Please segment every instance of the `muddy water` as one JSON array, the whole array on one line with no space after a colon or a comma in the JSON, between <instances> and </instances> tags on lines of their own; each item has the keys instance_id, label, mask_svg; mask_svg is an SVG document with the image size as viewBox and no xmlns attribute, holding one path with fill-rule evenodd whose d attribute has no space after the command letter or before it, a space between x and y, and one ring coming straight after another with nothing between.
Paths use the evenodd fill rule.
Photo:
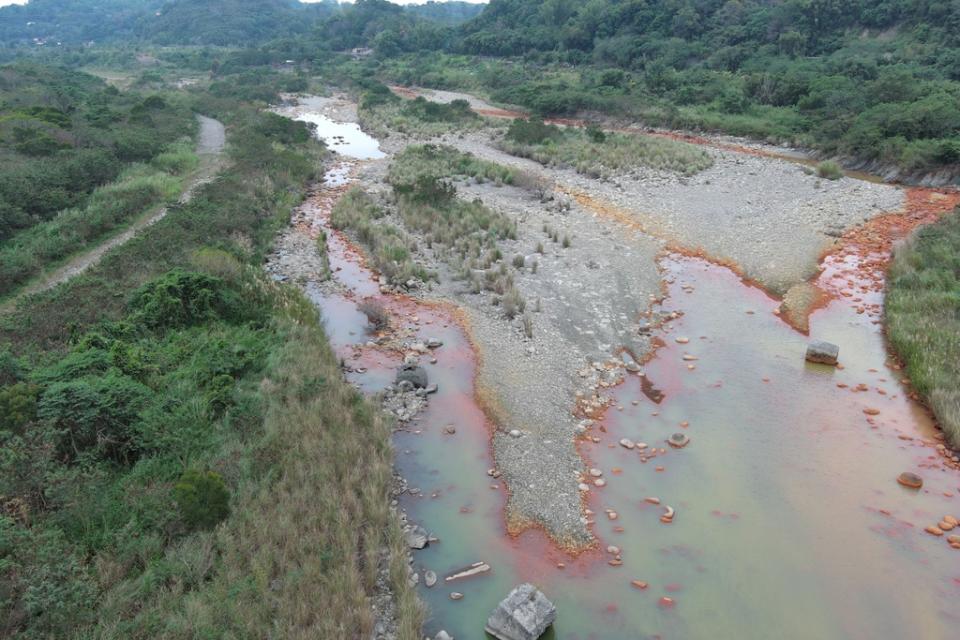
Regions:
<instances>
[{"instance_id":1,"label":"muddy water","mask_svg":"<svg viewBox=\"0 0 960 640\"><path fill-rule=\"evenodd\" d=\"M575 558L560 552L535 530L513 539L506 534L502 513L506 488L490 475L489 424L474 398L475 355L453 311L379 293L375 278L343 236L328 230L328 249L334 276L346 289L338 294L311 293L325 318L332 343L348 364L350 379L371 393L390 383L401 353L363 345L372 337L356 304L366 296L378 297L392 312L394 328L411 336L442 339L436 364L423 363L440 388L419 418L395 434L398 468L414 490L400 498L409 515L440 539L414 556L417 571L434 570L441 578L436 586L419 590L432 611L427 633L443 628L460 640L484 637L483 624L498 600L520 581L536 582L558 606L560 616L550 637L576 639L597 638L956 638L960 619L955 604L960 593L960 553L922 530L947 514L960 515L960 474L941 465L929 416L907 397L898 371L888 362L877 315L883 290L863 274L862 260L874 266L883 256L851 250L828 257L819 285L836 299L811 317L810 334L840 344L842 369L808 364L802 359L806 340L774 314L780 304L727 270L695 258L668 256L661 261L668 289L661 307L680 316L658 331L665 344L645 367L645 379L634 375L614 391L616 404L579 445L588 464L601 470L607 486L592 488L587 499L600 547ZM491 573L447 584L443 577L478 560L491 564ZM902 470L918 472L926 481L919 493L899 486L895 479ZM336 191L350 178L350 163L334 170L327 187ZM680 431L692 438L684 449L670 449L665 439ZM649 445L631 451L617 444L622 437ZM655 403L643 390L652 383L665 394ZM676 511L672 522L661 521L667 504ZM607 545L619 546L619 566ZM453 591L464 593L463 600L450 600Z\"/></svg>"}]
</instances>

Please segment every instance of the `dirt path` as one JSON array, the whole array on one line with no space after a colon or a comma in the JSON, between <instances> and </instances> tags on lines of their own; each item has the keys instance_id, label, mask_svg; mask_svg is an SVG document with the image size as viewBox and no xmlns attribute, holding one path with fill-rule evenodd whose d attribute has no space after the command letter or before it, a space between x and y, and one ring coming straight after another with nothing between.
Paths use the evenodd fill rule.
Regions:
<instances>
[{"instance_id":1,"label":"dirt path","mask_svg":"<svg viewBox=\"0 0 960 640\"><path fill-rule=\"evenodd\" d=\"M159 221L168 214L168 206L163 206L158 209L151 210L135 221L122 232L81 254L75 256L51 272L41 274L16 295L0 305L0 313L5 313L13 309L18 301L24 297L48 290L84 272L99 261L110 250L126 243L142 230ZM176 203L181 205L189 202L196 189L212 180L222 165L222 154L225 144L225 127L221 122L205 116L197 115L200 127L196 150L200 158L199 166L187 181L187 186Z\"/></svg>"}]
</instances>

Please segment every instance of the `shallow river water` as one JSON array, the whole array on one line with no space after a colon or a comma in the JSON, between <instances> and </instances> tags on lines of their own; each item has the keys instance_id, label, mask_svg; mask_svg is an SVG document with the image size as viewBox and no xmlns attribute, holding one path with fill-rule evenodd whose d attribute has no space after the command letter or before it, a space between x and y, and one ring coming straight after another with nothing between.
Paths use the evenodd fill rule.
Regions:
<instances>
[{"instance_id":1,"label":"shallow river water","mask_svg":"<svg viewBox=\"0 0 960 640\"><path fill-rule=\"evenodd\" d=\"M810 336L840 344L841 369L804 362L806 338L774 314L780 303L726 269L695 258L668 254L660 262L668 288L660 306L680 317L657 330L664 344L644 367L646 378L665 394L658 404L648 398L635 374L613 392L617 402L579 444L586 466L600 469L607 484L585 493L599 547L574 558L552 546L541 532L530 531L514 539L507 535L502 515L507 489L491 475L490 425L475 401L473 382L477 358L453 309L379 294L375 278L342 236L332 231L328 247L334 276L348 287L344 295L311 294L324 316L332 343L353 370L349 378L370 393L390 383L401 355L360 346L369 339L356 303L365 296L380 297L393 314L394 326L445 342L426 369L440 389L417 420L395 434L396 466L416 491L400 499L409 516L440 539L415 555L415 569L436 571L439 584L419 591L431 610L427 633L443 628L459 640L484 638L483 623L498 601L519 581L534 581L558 607L559 617L548 637L568 639L661 638L960 638L960 552L923 530L949 514L960 516L960 473L942 465L929 416L906 396L900 373L888 359L876 315L862 312L882 302L877 287L858 281L858 257L849 254L828 259L819 285L839 295L810 318ZM480 560L493 567L487 574L447 584L443 577ZM926 484L917 492L895 482L902 471L919 472ZM665 440L680 431L691 438L686 448L672 449ZM618 443L623 437L649 446L628 450ZM660 520L668 505L676 511L671 522ZM338 184L349 174L341 165Z\"/></svg>"}]
</instances>

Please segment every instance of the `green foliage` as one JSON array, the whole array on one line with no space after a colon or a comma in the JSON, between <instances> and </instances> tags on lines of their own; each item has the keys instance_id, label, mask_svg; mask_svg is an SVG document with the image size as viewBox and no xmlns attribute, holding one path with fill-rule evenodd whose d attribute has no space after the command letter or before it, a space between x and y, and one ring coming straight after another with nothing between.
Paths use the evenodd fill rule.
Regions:
<instances>
[{"instance_id":1,"label":"green foliage","mask_svg":"<svg viewBox=\"0 0 960 640\"><path fill-rule=\"evenodd\" d=\"M171 175L140 166L133 166L115 182L99 188L92 193L84 207L64 210L57 217L34 226L18 234L6 244L0 245L0 296L10 293L45 268L88 246L152 207L173 199L180 191L180 181ZM175 159L167 158L165 164L196 162L196 156L192 154Z\"/></svg>"},{"instance_id":2,"label":"green foliage","mask_svg":"<svg viewBox=\"0 0 960 640\"><path fill-rule=\"evenodd\" d=\"M173 495L179 509L181 518L190 529L209 529L228 517L230 512L230 493L220 475L211 471L188 470L180 478L173 489Z\"/></svg>"},{"instance_id":3,"label":"green foliage","mask_svg":"<svg viewBox=\"0 0 960 640\"><path fill-rule=\"evenodd\" d=\"M512 121L506 135L508 139L521 144L530 145L543 144L550 140L559 140L562 136L562 132L559 127L552 125L545 124L542 120L530 119L518 119Z\"/></svg>"},{"instance_id":4,"label":"green foliage","mask_svg":"<svg viewBox=\"0 0 960 640\"><path fill-rule=\"evenodd\" d=\"M684 175L692 175L712 166L713 160L705 150L690 144L652 136L611 133L607 134L597 129L564 129L533 126L525 127L514 136L509 130L506 138L501 144L502 148L512 154L533 159L546 165L571 167L582 173L595 177L608 177L617 173L643 166L680 173ZM527 139L543 139L540 143L521 143L515 141L516 137Z\"/></svg>"},{"instance_id":5,"label":"green foliage","mask_svg":"<svg viewBox=\"0 0 960 640\"><path fill-rule=\"evenodd\" d=\"M939 424L953 446L960 446L960 328L960 212L955 212L939 222L919 229L910 241L897 250L890 272L885 310L886 332L896 352L906 365L906 372L914 388L927 400L937 417Z\"/></svg>"},{"instance_id":6,"label":"green foliage","mask_svg":"<svg viewBox=\"0 0 960 640\"><path fill-rule=\"evenodd\" d=\"M137 455L131 427L151 396L151 390L138 382L117 372L110 372L103 376L89 377L54 383L44 390L37 408L37 416L61 434L58 447L62 455L74 458L91 451L98 457L129 463Z\"/></svg>"},{"instance_id":7,"label":"green foliage","mask_svg":"<svg viewBox=\"0 0 960 640\"><path fill-rule=\"evenodd\" d=\"M436 277L414 261L412 257L412 250L416 245L415 240L401 229L393 225L384 223L381 219L386 213L373 201L371 195L356 187L349 190L335 205L331 215L331 224L335 229L350 229L369 250L375 266L379 272L395 285L403 285L410 279L429 280Z\"/></svg>"},{"instance_id":8,"label":"green foliage","mask_svg":"<svg viewBox=\"0 0 960 640\"><path fill-rule=\"evenodd\" d=\"M828 160L818 163L816 170L817 174L819 177L831 180L837 180L843 177L843 170L836 162Z\"/></svg>"},{"instance_id":9,"label":"green foliage","mask_svg":"<svg viewBox=\"0 0 960 640\"><path fill-rule=\"evenodd\" d=\"M18 431L35 419L37 412L37 398L39 391L39 386L21 382L0 388L0 425L4 425L4 429Z\"/></svg>"},{"instance_id":10,"label":"green foliage","mask_svg":"<svg viewBox=\"0 0 960 640\"><path fill-rule=\"evenodd\" d=\"M136 321L152 329L182 328L220 318L229 318L239 314L239 301L220 279L204 274L176 269L161 277L145 284L135 291L130 302L130 308Z\"/></svg>"},{"instance_id":11,"label":"green foliage","mask_svg":"<svg viewBox=\"0 0 960 640\"><path fill-rule=\"evenodd\" d=\"M143 99L137 94L120 93L100 80L82 73L22 62L0 68L0 244L32 225L49 220L65 209L84 207L96 188L116 178L129 163L149 160L167 149L171 142L191 133L195 126L193 115L179 102L156 94Z\"/></svg>"}]
</instances>

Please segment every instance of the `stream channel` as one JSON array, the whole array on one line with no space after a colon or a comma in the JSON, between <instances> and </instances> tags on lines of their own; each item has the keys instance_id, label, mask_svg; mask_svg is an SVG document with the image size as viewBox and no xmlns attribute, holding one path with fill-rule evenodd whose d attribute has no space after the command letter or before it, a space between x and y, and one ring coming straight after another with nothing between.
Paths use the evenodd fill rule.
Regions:
<instances>
[{"instance_id":1,"label":"stream channel","mask_svg":"<svg viewBox=\"0 0 960 640\"><path fill-rule=\"evenodd\" d=\"M558 606L558 620L546 637L573 640L627 638L955 638L960 636L960 552L923 530L949 514L960 517L960 473L938 454L935 428L927 412L912 399L887 351L879 322L883 286L863 275L862 262L886 257L852 249L825 259L818 285L832 296L810 319L810 336L840 344L841 368L805 363L806 337L776 315L779 302L722 266L672 253L660 259L666 291L658 306L678 317L657 329L663 344L644 367L644 374L663 394L652 401L635 374L614 390L615 403L579 446L586 467L600 469L607 484L587 492L586 505L598 547L574 557L555 547L539 530L509 537L502 517L507 488L491 476L490 425L473 394L477 357L454 305L381 294L378 280L346 237L328 227L329 210L364 161L387 161L375 142L354 124L335 123L303 101L293 117L315 123L317 134L342 156L316 194L302 206L314 209L310 233L326 232L332 276L343 285L338 293L325 293L309 282L305 288L321 312L332 344L348 365L348 379L370 394L389 385L404 354L370 346L366 318L356 307L363 298L376 297L390 310L394 329L412 337L441 339L434 365L421 360L439 390L416 419L395 432L396 466L411 488L399 501L409 517L439 539L414 555L421 596L431 610L425 633L444 629L458 640L480 639L490 610L519 582L532 581ZM480 560L493 568L486 574L449 583L443 577ZM919 492L898 485L896 477L909 470L925 478ZM686 448L672 449L665 440L680 431L691 438ZM436 572L440 582L427 589L422 578L426 569ZM623 438L649 446L628 449L618 443ZM672 520L661 521L668 504L676 512Z\"/></svg>"}]
</instances>

